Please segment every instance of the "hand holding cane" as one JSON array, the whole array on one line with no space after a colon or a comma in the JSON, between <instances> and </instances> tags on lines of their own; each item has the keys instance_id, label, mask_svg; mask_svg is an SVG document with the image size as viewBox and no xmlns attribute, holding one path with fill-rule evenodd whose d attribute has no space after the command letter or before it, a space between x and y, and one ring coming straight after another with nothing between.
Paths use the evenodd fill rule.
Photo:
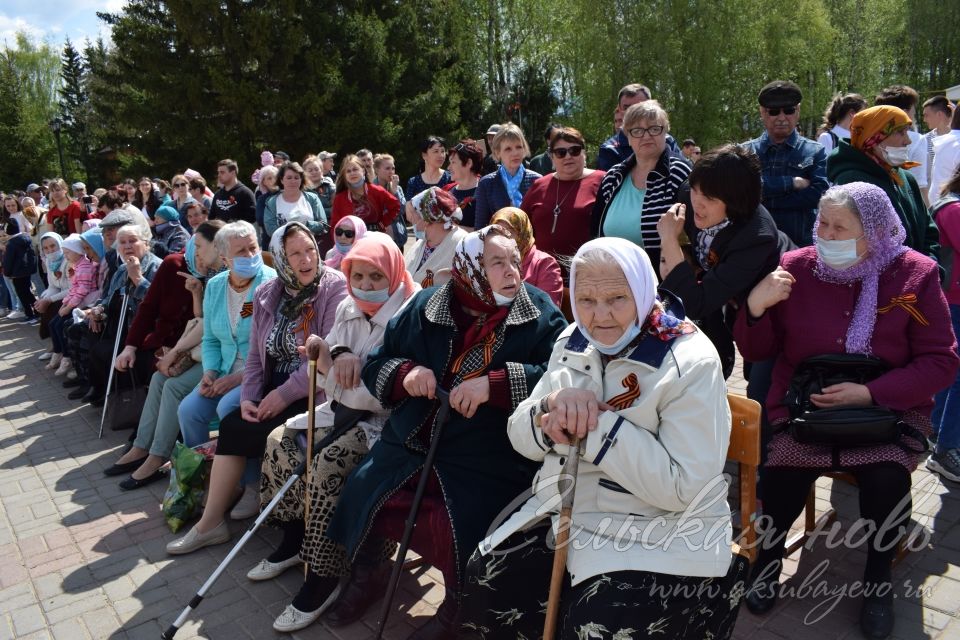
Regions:
<instances>
[{"instance_id":1,"label":"hand holding cane","mask_svg":"<svg viewBox=\"0 0 960 640\"><path fill-rule=\"evenodd\" d=\"M305 347L308 363L308 426L306 436L307 441L306 454L306 463L304 481L304 517L305 527L309 522L310 503L308 489L311 479L311 473L313 454L313 443L316 420L316 385L317 365L321 350L322 338L316 335L312 335L306 340ZM305 577L310 568L305 563L304 568Z\"/></svg>"},{"instance_id":2,"label":"hand holding cane","mask_svg":"<svg viewBox=\"0 0 960 640\"><path fill-rule=\"evenodd\" d=\"M576 479L581 451L581 439L575 438L571 441L567 458L562 470L560 479L561 503L557 532L555 538L555 551L544 625L543 640L553 640L556 630L560 603L561 591L565 575L570 529L572 525L572 513L576 484Z\"/></svg>"}]
</instances>

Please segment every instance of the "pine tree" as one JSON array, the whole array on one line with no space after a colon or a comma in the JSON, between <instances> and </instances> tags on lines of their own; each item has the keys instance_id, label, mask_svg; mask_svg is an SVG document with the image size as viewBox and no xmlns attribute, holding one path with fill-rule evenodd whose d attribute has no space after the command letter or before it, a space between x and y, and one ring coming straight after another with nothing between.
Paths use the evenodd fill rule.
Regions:
<instances>
[{"instance_id":1,"label":"pine tree","mask_svg":"<svg viewBox=\"0 0 960 640\"><path fill-rule=\"evenodd\" d=\"M94 174L92 163L88 122L90 117L90 106L85 84L86 69L80 54L67 38L62 51L60 76L61 80L59 107L67 139L66 146L72 157L81 166L86 181L91 182Z\"/></svg>"}]
</instances>

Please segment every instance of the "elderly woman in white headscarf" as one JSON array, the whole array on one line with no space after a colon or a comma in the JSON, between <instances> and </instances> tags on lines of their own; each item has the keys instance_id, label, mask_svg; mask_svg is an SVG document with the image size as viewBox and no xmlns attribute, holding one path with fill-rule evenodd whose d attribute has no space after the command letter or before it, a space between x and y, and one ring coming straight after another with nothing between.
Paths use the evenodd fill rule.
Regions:
<instances>
[{"instance_id":1,"label":"elderly woman in white headscarf","mask_svg":"<svg viewBox=\"0 0 960 640\"><path fill-rule=\"evenodd\" d=\"M662 633L664 638L725 638L732 632L742 587L720 606L710 607L701 595L710 591L731 594L730 584L746 575L745 559L732 560L730 515L722 473L730 432L730 416L719 358L709 339L685 319L680 301L666 294L658 298L655 273L645 252L627 240L610 237L584 243L572 261L570 282L575 324L568 327L555 344L546 374L508 421L508 435L516 451L543 464L533 484L534 495L480 545L468 564L462 623L464 632L482 630L484 638L538 637L544 622L542 603L547 599L554 551L547 535L555 525L561 494L571 489L563 479L567 456L580 455L564 592L561 600L558 638L631 637L635 633ZM716 611L716 615L703 615L704 604ZM690 527L692 516L700 526Z\"/></svg>"}]
</instances>

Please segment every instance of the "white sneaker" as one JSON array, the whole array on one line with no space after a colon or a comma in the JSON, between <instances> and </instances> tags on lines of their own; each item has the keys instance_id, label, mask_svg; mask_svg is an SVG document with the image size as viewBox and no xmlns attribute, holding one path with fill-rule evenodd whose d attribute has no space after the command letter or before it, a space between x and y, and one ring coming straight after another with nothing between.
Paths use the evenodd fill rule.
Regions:
<instances>
[{"instance_id":1,"label":"white sneaker","mask_svg":"<svg viewBox=\"0 0 960 640\"><path fill-rule=\"evenodd\" d=\"M62 357L60 364L56 370L54 375L61 376L65 374L72 369L72 363L70 358L66 357Z\"/></svg>"},{"instance_id":2,"label":"white sneaker","mask_svg":"<svg viewBox=\"0 0 960 640\"><path fill-rule=\"evenodd\" d=\"M287 633L303 629L315 622L335 601L341 590L341 586L338 584L331 594L317 610L310 612L303 612L299 610L291 604L277 617L273 624L274 630Z\"/></svg>"},{"instance_id":3,"label":"white sneaker","mask_svg":"<svg viewBox=\"0 0 960 640\"><path fill-rule=\"evenodd\" d=\"M38 360L42 361L46 361L51 359L54 354L52 351L44 351L38 358Z\"/></svg>"},{"instance_id":4,"label":"white sneaker","mask_svg":"<svg viewBox=\"0 0 960 640\"><path fill-rule=\"evenodd\" d=\"M6 319L11 320L18 320L23 319L27 316L23 311L19 310L15 310L6 316Z\"/></svg>"},{"instance_id":5,"label":"white sneaker","mask_svg":"<svg viewBox=\"0 0 960 640\"><path fill-rule=\"evenodd\" d=\"M230 512L230 518L234 520L243 520L258 515L260 511L259 496L259 492L249 487L245 487L242 497Z\"/></svg>"},{"instance_id":6,"label":"white sneaker","mask_svg":"<svg viewBox=\"0 0 960 640\"><path fill-rule=\"evenodd\" d=\"M298 554L276 563L272 562L267 559L263 559L253 568L247 574L247 578L253 581L260 581L269 580L277 577L283 573L288 569L302 564Z\"/></svg>"},{"instance_id":7,"label":"white sneaker","mask_svg":"<svg viewBox=\"0 0 960 640\"><path fill-rule=\"evenodd\" d=\"M9 308L5 307L0 307L0 318L4 318L9 314L11 310Z\"/></svg>"},{"instance_id":8,"label":"white sneaker","mask_svg":"<svg viewBox=\"0 0 960 640\"><path fill-rule=\"evenodd\" d=\"M66 373L65 378L68 380L74 380L78 378L78 374L76 370L75 369L71 367L69 371Z\"/></svg>"},{"instance_id":9,"label":"white sneaker","mask_svg":"<svg viewBox=\"0 0 960 640\"><path fill-rule=\"evenodd\" d=\"M63 359L63 353L52 353L49 363L45 367L45 369L50 370L55 370L59 368Z\"/></svg>"}]
</instances>

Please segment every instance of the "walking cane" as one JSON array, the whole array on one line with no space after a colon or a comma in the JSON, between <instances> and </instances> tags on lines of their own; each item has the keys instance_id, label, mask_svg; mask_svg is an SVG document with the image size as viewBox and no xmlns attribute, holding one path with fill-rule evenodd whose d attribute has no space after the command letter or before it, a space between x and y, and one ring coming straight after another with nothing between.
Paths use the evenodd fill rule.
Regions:
<instances>
[{"instance_id":1,"label":"walking cane","mask_svg":"<svg viewBox=\"0 0 960 640\"><path fill-rule=\"evenodd\" d=\"M117 357L125 320L127 310L126 297L126 287L120 288L121 302L121 307L117 330L110 367L101 416L98 439L102 439L103 432L106 414L109 404L109 398L115 370L115 362Z\"/></svg>"},{"instance_id":2,"label":"walking cane","mask_svg":"<svg viewBox=\"0 0 960 640\"><path fill-rule=\"evenodd\" d=\"M409 547L418 514L436 455L443 427L449 413L449 392L437 387L436 392L437 397L440 401L436 421L437 427L430 444L418 484L413 499L410 511L408 515L397 555L397 560L393 566L390 579L381 612L379 626L375 639L380 640L383 634L395 594L398 587L400 576L404 563L404 558Z\"/></svg>"},{"instance_id":3,"label":"walking cane","mask_svg":"<svg viewBox=\"0 0 960 640\"><path fill-rule=\"evenodd\" d=\"M306 466L304 496L304 523L306 527L309 522L310 501L307 492L311 479L311 472L313 456L313 443L316 420L315 406L316 402L316 384L317 366L322 338L315 335L309 337L304 345L308 359L308 426L306 436L307 443L306 450ZM309 567L305 562L304 567L304 578L308 577Z\"/></svg>"},{"instance_id":4,"label":"walking cane","mask_svg":"<svg viewBox=\"0 0 960 640\"><path fill-rule=\"evenodd\" d=\"M181 614L161 636L162 640L171 640L184 623L191 612L196 608L225 569L236 556L258 528L266 519L287 492L304 473L305 469L309 469L309 457L298 465L287 480L230 552L202 586ZM337 426L316 445L319 450L327 447L356 425L363 416L362 413L353 415L351 420L345 420Z\"/></svg>"},{"instance_id":5,"label":"walking cane","mask_svg":"<svg viewBox=\"0 0 960 640\"><path fill-rule=\"evenodd\" d=\"M569 452L561 473L561 481L569 481L569 486L565 491L561 489L561 507L555 543L554 559L544 624L543 640L553 640L556 631L560 602L561 590L565 573L570 529L572 525L572 510L576 485L576 479L581 451L580 440L574 438L569 447Z\"/></svg>"}]
</instances>

